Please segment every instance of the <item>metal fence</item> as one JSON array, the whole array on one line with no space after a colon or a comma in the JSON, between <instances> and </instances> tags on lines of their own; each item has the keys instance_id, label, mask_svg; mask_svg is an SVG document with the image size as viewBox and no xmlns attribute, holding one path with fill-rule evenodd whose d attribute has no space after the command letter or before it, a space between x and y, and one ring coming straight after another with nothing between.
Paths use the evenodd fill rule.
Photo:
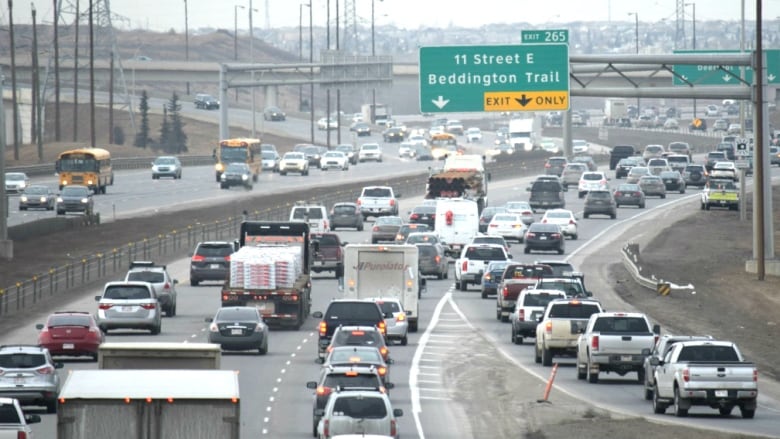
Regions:
<instances>
[{"instance_id":1,"label":"metal fence","mask_svg":"<svg viewBox=\"0 0 780 439\"><path fill-rule=\"evenodd\" d=\"M65 295L125 274L131 261L142 260L168 261L186 255L200 241L234 240L238 235L240 224L243 219L287 221L294 200L263 209L252 211L240 216L234 216L210 223L189 225L185 228L155 235L92 255L87 255L55 268L0 290L0 316L12 315L51 297ZM392 186L396 192L405 194L405 197L423 195L428 173L399 178L379 180L348 188L336 189L324 196L311 197L303 201L329 206L346 199L356 199L360 194L360 187L371 184ZM493 179L504 179L536 174L542 168L546 154L533 153L524 157L519 156L497 162L489 163L487 169Z\"/></svg>"}]
</instances>

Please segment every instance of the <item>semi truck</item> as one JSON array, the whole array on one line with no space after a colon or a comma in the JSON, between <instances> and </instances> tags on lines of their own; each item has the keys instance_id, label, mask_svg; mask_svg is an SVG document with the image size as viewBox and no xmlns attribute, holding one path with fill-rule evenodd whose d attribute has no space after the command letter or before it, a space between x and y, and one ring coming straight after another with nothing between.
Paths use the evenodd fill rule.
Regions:
<instances>
[{"instance_id":1,"label":"semi truck","mask_svg":"<svg viewBox=\"0 0 780 439\"><path fill-rule=\"evenodd\" d=\"M512 119L509 123L509 142L516 153L522 151L529 152L537 148L541 132L541 122L535 117L520 119Z\"/></svg>"},{"instance_id":2,"label":"semi truck","mask_svg":"<svg viewBox=\"0 0 780 439\"><path fill-rule=\"evenodd\" d=\"M344 266L345 270L344 285L344 298L359 299L378 297L399 299L408 318L410 331L416 332L418 327L419 311L418 300L420 296L420 289L424 287L424 282L419 275L418 268L418 248L414 245L347 244L344 249Z\"/></svg>"},{"instance_id":3,"label":"semi truck","mask_svg":"<svg viewBox=\"0 0 780 439\"><path fill-rule=\"evenodd\" d=\"M448 198L463 198L472 200L477 203L479 214L488 204L488 183L491 175L485 171L484 162L484 157L474 154L466 155L452 155L447 157L442 171L431 171L427 185L425 198L429 199Z\"/></svg>"},{"instance_id":4,"label":"semi truck","mask_svg":"<svg viewBox=\"0 0 780 439\"><path fill-rule=\"evenodd\" d=\"M612 126L619 125L621 121L628 118L628 114L626 101L622 99L606 99L604 109L604 126Z\"/></svg>"},{"instance_id":5,"label":"semi truck","mask_svg":"<svg viewBox=\"0 0 780 439\"><path fill-rule=\"evenodd\" d=\"M72 439L121 437L125 439L240 439L240 403L238 371L220 370L72 370L59 393L57 413L57 439Z\"/></svg>"},{"instance_id":6,"label":"semi truck","mask_svg":"<svg viewBox=\"0 0 780 439\"><path fill-rule=\"evenodd\" d=\"M221 292L221 306L255 306L260 310L266 323L272 327L291 327L298 330L310 312L311 302L311 245L308 223L299 222L243 221L240 227L239 250L231 255L229 277Z\"/></svg>"},{"instance_id":7,"label":"semi truck","mask_svg":"<svg viewBox=\"0 0 780 439\"><path fill-rule=\"evenodd\" d=\"M384 126L388 124L391 119L391 110L389 105L377 103L375 104L363 104L362 107L363 120L366 122Z\"/></svg>"},{"instance_id":8,"label":"semi truck","mask_svg":"<svg viewBox=\"0 0 780 439\"><path fill-rule=\"evenodd\" d=\"M206 343L147 342L107 342L101 344L98 349L98 369L197 369L216 370L220 369L221 359L221 348L218 344Z\"/></svg>"}]
</instances>

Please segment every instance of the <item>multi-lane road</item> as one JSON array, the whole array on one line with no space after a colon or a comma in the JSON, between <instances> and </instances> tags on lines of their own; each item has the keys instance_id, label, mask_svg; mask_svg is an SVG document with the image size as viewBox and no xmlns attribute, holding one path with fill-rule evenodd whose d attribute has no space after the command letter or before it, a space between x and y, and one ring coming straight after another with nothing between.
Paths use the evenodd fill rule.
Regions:
<instances>
[{"instance_id":1,"label":"multi-lane road","mask_svg":"<svg viewBox=\"0 0 780 439\"><path fill-rule=\"evenodd\" d=\"M428 290L422 297L420 331L410 336L409 346L393 346L391 352L394 361L392 375L396 386L391 395L394 406L405 410L399 428L404 437L470 437L471 425L468 418L479 417L479 413L464 413L463 405L445 378L454 366L451 357L486 355L481 349L498 349L515 364L518 373L527 373L546 380L550 370L534 363L531 345L516 346L510 343L509 325L496 321L494 298L482 300L476 288L466 292L456 291L451 272L449 280L428 279ZM242 409L242 437L302 438L311 435L311 391L305 388L305 382L316 378L316 320L310 317L300 331L272 331L268 356L229 353L224 355L222 368L240 370ZM624 233L635 233L639 228L649 235L662 226L672 210L693 208L699 191L691 190L685 195L671 194L664 200L650 198L647 209L620 208L616 221L598 217L580 220L579 240L567 242L566 255L523 255L523 244L513 244L511 252L516 260L527 261L542 258L567 258L586 272L589 289L611 310L632 309L611 292L608 279L602 279L599 267L616 261L606 259L610 248L624 244ZM151 214L160 209L175 209L183 205L207 205L217 197L230 197L237 200L248 195L244 190L221 191L214 182L212 167L186 168L182 181L152 180L148 170L124 171L117 174L117 182L106 195L97 196L97 209L105 219ZM113 341L206 341L206 319L219 307L219 286L214 284L194 288L188 284L188 260L182 259L168 265L172 275L182 281L178 287L180 305L176 318L164 318L162 333L154 337L142 332L112 333L107 337ZM557 388L590 403L615 411L666 421L677 421L670 416L654 415L634 377L604 376L596 386L576 380L572 361L563 358L556 382ZM393 159L381 164L362 164L345 172L312 172L310 177L263 175L262 184L255 186L255 191L280 192L300 185L331 184L384 175L423 171L429 164ZM763 392L755 419L750 421L712 416L709 409L693 409L685 423L725 431L737 431L747 434L777 435L780 430L780 403L773 392ZM490 203L497 206L511 200L526 200L527 178L492 183ZM337 282L327 276L317 276L313 283L313 310L324 310L329 300L340 295ZM0 336L0 343L34 343L36 339L35 323L44 321L41 314L24 326ZM95 291L82 291L65 309L95 311ZM55 415L42 415L43 423L33 426L37 437L56 437L56 419ZM490 340L490 345L463 352L461 345L478 333ZM340 231L343 240L355 243L369 241L369 232ZM60 373L64 380L69 370L97 367L94 363L71 361ZM567 194L567 207L580 215L582 204L573 190ZM406 212L420 202L420 198L403 198L400 212ZM386 157L394 157L395 145L384 145ZM55 184L53 178L41 178L40 182ZM21 214L13 209L10 218Z\"/></svg>"}]
</instances>

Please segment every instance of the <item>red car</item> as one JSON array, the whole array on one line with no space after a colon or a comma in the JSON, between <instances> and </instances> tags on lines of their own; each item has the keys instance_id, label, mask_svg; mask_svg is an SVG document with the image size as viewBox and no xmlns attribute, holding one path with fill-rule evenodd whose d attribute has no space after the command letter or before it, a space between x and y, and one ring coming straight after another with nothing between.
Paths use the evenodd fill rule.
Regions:
<instances>
[{"instance_id":1,"label":"red car","mask_svg":"<svg viewBox=\"0 0 780 439\"><path fill-rule=\"evenodd\" d=\"M94 318L90 313L69 311L65 312L56 312L48 317L46 324L37 324L36 328L40 330L38 341L39 345L48 349L52 356L90 356L96 361L98 357L98 347L104 340L104 335L98 326Z\"/></svg>"}]
</instances>

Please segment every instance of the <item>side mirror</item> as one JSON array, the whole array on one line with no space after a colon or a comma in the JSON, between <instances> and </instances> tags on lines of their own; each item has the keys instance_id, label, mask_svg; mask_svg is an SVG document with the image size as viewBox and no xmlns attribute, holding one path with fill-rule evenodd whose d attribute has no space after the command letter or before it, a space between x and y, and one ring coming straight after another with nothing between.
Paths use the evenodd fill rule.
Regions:
<instances>
[{"instance_id":1,"label":"side mirror","mask_svg":"<svg viewBox=\"0 0 780 439\"><path fill-rule=\"evenodd\" d=\"M650 357L649 359L649 363L653 366L658 366L663 365L663 360L661 360L656 357Z\"/></svg>"},{"instance_id":2,"label":"side mirror","mask_svg":"<svg viewBox=\"0 0 780 439\"><path fill-rule=\"evenodd\" d=\"M390 382L389 382L385 384L385 388L389 390L394 388L395 387L394 383Z\"/></svg>"},{"instance_id":3,"label":"side mirror","mask_svg":"<svg viewBox=\"0 0 780 439\"><path fill-rule=\"evenodd\" d=\"M173 279L173 284L175 285L179 283L178 279Z\"/></svg>"},{"instance_id":4,"label":"side mirror","mask_svg":"<svg viewBox=\"0 0 780 439\"><path fill-rule=\"evenodd\" d=\"M324 358L318 358L314 361L318 364L324 364L325 360Z\"/></svg>"},{"instance_id":5,"label":"side mirror","mask_svg":"<svg viewBox=\"0 0 780 439\"><path fill-rule=\"evenodd\" d=\"M660 335L661 331L661 329L660 325L657 324L653 326L653 333L657 335Z\"/></svg>"},{"instance_id":6,"label":"side mirror","mask_svg":"<svg viewBox=\"0 0 780 439\"><path fill-rule=\"evenodd\" d=\"M39 415L31 414L29 415L24 415L26 423L28 424L39 423L41 422L41 418Z\"/></svg>"},{"instance_id":7,"label":"side mirror","mask_svg":"<svg viewBox=\"0 0 780 439\"><path fill-rule=\"evenodd\" d=\"M55 369L60 369L64 368L64 363L60 362L55 362L54 365Z\"/></svg>"},{"instance_id":8,"label":"side mirror","mask_svg":"<svg viewBox=\"0 0 780 439\"><path fill-rule=\"evenodd\" d=\"M394 409L393 411L393 415L396 417L400 417L403 416L403 410L401 409Z\"/></svg>"},{"instance_id":9,"label":"side mirror","mask_svg":"<svg viewBox=\"0 0 780 439\"><path fill-rule=\"evenodd\" d=\"M323 313L319 311L316 311L311 314L311 316L314 318L320 319L323 318Z\"/></svg>"},{"instance_id":10,"label":"side mirror","mask_svg":"<svg viewBox=\"0 0 780 439\"><path fill-rule=\"evenodd\" d=\"M318 417L323 417L325 413L325 410L323 409L318 409L314 411L314 415Z\"/></svg>"},{"instance_id":11,"label":"side mirror","mask_svg":"<svg viewBox=\"0 0 780 439\"><path fill-rule=\"evenodd\" d=\"M390 365L394 364L394 360L391 358L389 358L386 362L386 364Z\"/></svg>"},{"instance_id":12,"label":"side mirror","mask_svg":"<svg viewBox=\"0 0 780 439\"><path fill-rule=\"evenodd\" d=\"M401 198L402 196L402 194L400 193L396 193L395 196L395 198Z\"/></svg>"},{"instance_id":13,"label":"side mirror","mask_svg":"<svg viewBox=\"0 0 780 439\"><path fill-rule=\"evenodd\" d=\"M35 326L37 330L42 330L44 327L44 325L42 324L36 324Z\"/></svg>"},{"instance_id":14,"label":"side mirror","mask_svg":"<svg viewBox=\"0 0 780 439\"><path fill-rule=\"evenodd\" d=\"M315 381L308 381L310 382L306 382L306 388L311 389L316 389L317 387L317 382Z\"/></svg>"},{"instance_id":15,"label":"side mirror","mask_svg":"<svg viewBox=\"0 0 780 439\"><path fill-rule=\"evenodd\" d=\"M562 188L563 192L568 192L568 185L563 185ZM576 217L575 218L576 220Z\"/></svg>"},{"instance_id":16,"label":"side mirror","mask_svg":"<svg viewBox=\"0 0 780 439\"><path fill-rule=\"evenodd\" d=\"M509 260L513 259L513 255L512 254L508 254L507 256Z\"/></svg>"},{"instance_id":17,"label":"side mirror","mask_svg":"<svg viewBox=\"0 0 780 439\"><path fill-rule=\"evenodd\" d=\"M95 301L98 302L100 301L102 296L98 295L97 295L95 296L94 297Z\"/></svg>"},{"instance_id":18,"label":"side mirror","mask_svg":"<svg viewBox=\"0 0 780 439\"><path fill-rule=\"evenodd\" d=\"M203 320L207 323L211 323L213 322L213 318L212 317L208 317Z\"/></svg>"},{"instance_id":19,"label":"side mirror","mask_svg":"<svg viewBox=\"0 0 780 439\"><path fill-rule=\"evenodd\" d=\"M492 180L492 176L491 173L487 173L487 181L491 181Z\"/></svg>"},{"instance_id":20,"label":"side mirror","mask_svg":"<svg viewBox=\"0 0 780 439\"><path fill-rule=\"evenodd\" d=\"M350 243L345 241L343 243L342 241L340 245L343 247L344 246L346 246Z\"/></svg>"},{"instance_id":21,"label":"side mirror","mask_svg":"<svg viewBox=\"0 0 780 439\"><path fill-rule=\"evenodd\" d=\"M641 355L644 356L649 356L651 352L649 348L645 348L641 350Z\"/></svg>"},{"instance_id":22,"label":"side mirror","mask_svg":"<svg viewBox=\"0 0 780 439\"><path fill-rule=\"evenodd\" d=\"M529 186L530 187L526 187L526 191L529 192L531 191L531 187Z\"/></svg>"}]
</instances>

